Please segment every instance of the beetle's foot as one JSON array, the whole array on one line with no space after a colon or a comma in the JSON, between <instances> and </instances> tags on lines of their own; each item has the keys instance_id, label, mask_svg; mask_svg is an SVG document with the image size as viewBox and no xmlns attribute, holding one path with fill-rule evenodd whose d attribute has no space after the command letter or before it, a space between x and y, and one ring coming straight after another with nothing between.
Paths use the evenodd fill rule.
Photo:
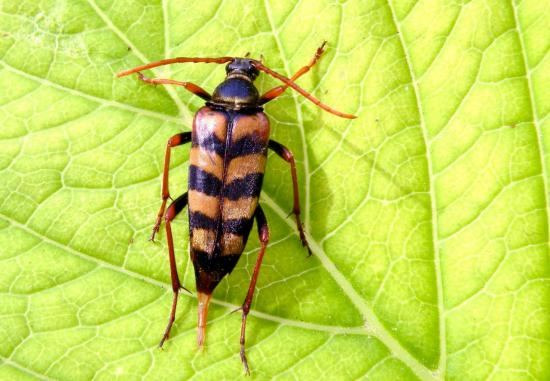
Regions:
<instances>
[{"instance_id":1,"label":"beetle's foot","mask_svg":"<svg viewBox=\"0 0 550 381\"><path fill-rule=\"evenodd\" d=\"M246 356L244 344L241 344L240 354L241 360L243 364L245 372L247 376L250 376L250 372Z\"/></svg>"},{"instance_id":2,"label":"beetle's foot","mask_svg":"<svg viewBox=\"0 0 550 381\"><path fill-rule=\"evenodd\" d=\"M325 41L323 41L322 45L318 48L316 52L316 56L319 57L325 52L325 48L327 43L326 39Z\"/></svg>"},{"instance_id":3,"label":"beetle's foot","mask_svg":"<svg viewBox=\"0 0 550 381\"><path fill-rule=\"evenodd\" d=\"M312 256L312 252L307 240L304 230L304 228L299 215L299 212L294 212L296 219L297 227L302 245L302 246L306 248L308 252L308 257Z\"/></svg>"},{"instance_id":4,"label":"beetle's foot","mask_svg":"<svg viewBox=\"0 0 550 381\"><path fill-rule=\"evenodd\" d=\"M159 349L163 349L163 345L165 341L169 338L169 332L168 332L164 334L159 344Z\"/></svg>"},{"instance_id":5,"label":"beetle's foot","mask_svg":"<svg viewBox=\"0 0 550 381\"><path fill-rule=\"evenodd\" d=\"M154 243L155 241L155 235L158 231L158 229L155 230L154 228L153 231L151 234L151 235L148 240L149 241Z\"/></svg>"},{"instance_id":6,"label":"beetle's foot","mask_svg":"<svg viewBox=\"0 0 550 381\"><path fill-rule=\"evenodd\" d=\"M155 236L159 231L162 220L161 216L157 217L155 224L153 227L151 235L149 239L149 241L154 242Z\"/></svg>"},{"instance_id":7,"label":"beetle's foot","mask_svg":"<svg viewBox=\"0 0 550 381\"><path fill-rule=\"evenodd\" d=\"M302 246L306 248L308 252L308 257L312 256L312 252L309 245L307 241L307 239L303 230L303 228L302 226L299 230L300 234L300 238L302 245Z\"/></svg>"}]
</instances>

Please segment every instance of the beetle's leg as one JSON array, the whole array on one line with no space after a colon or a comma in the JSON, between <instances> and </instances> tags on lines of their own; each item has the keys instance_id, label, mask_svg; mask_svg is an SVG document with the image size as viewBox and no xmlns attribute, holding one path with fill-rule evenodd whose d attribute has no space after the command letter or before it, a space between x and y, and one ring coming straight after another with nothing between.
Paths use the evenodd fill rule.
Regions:
<instances>
[{"instance_id":1,"label":"beetle's leg","mask_svg":"<svg viewBox=\"0 0 550 381\"><path fill-rule=\"evenodd\" d=\"M163 215L165 210L167 199L170 198L168 183L169 171L170 158L171 148L187 143L191 141L191 132L185 132L173 136L168 140L166 149L165 154L165 159L163 172L162 189L162 203L154 226L150 238L151 241L154 241L155 234L159 231L160 226Z\"/></svg>"},{"instance_id":2,"label":"beetle's leg","mask_svg":"<svg viewBox=\"0 0 550 381\"><path fill-rule=\"evenodd\" d=\"M299 232L300 238L303 246L307 248L309 256L312 254L305 235L303 226L300 217L301 210L300 208L299 193L297 175L295 162L294 157L291 151L287 148L281 144L275 141L270 139L268 145L268 147L278 154L281 158L289 163L291 167L291 173L293 185L293 193L294 199L293 212L295 216L296 220L297 228Z\"/></svg>"},{"instance_id":3,"label":"beetle's leg","mask_svg":"<svg viewBox=\"0 0 550 381\"><path fill-rule=\"evenodd\" d=\"M265 215L260 205L258 205L255 212L255 217L261 246L246 297L242 306L242 320L240 342L241 347L240 354L246 373L249 374L249 369L245 351L245 333L247 316L249 312L259 272L269 239L269 229Z\"/></svg>"},{"instance_id":4,"label":"beetle's leg","mask_svg":"<svg viewBox=\"0 0 550 381\"><path fill-rule=\"evenodd\" d=\"M157 85L160 84L167 84L181 86L187 90L207 101L211 99L211 95L205 90L199 86L190 82L183 82L170 79L152 78L145 77L141 72L137 72L138 76L140 80L149 84Z\"/></svg>"},{"instance_id":5,"label":"beetle's leg","mask_svg":"<svg viewBox=\"0 0 550 381\"><path fill-rule=\"evenodd\" d=\"M315 54L309 63L298 70L290 79L293 82L301 76L309 71L317 62L321 56L324 52L324 48L326 44L325 40L322 45L317 49ZM260 97L259 104L264 104L274 99L282 94L289 86L287 84L282 86L278 86L269 90Z\"/></svg>"},{"instance_id":6,"label":"beetle's leg","mask_svg":"<svg viewBox=\"0 0 550 381\"><path fill-rule=\"evenodd\" d=\"M177 304L177 300L179 291L182 288L177 271L171 227L171 222L176 216L180 212L184 209L188 202L188 193L186 192L175 200L168 208L165 214L167 243L168 247L170 268L173 293L173 301L169 321L158 347L162 347L164 342L168 339L172 326L174 322Z\"/></svg>"}]
</instances>

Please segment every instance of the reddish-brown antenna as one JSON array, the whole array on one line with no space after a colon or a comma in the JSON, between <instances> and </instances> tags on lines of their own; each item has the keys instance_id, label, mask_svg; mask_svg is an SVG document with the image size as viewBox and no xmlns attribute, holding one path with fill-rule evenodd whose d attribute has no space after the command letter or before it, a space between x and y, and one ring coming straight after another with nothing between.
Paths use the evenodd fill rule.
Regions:
<instances>
[{"instance_id":1,"label":"reddish-brown antenna","mask_svg":"<svg viewBox=\"0 0 550 381\"><path fill-rule=\"evenodd\" d=\"M289 87L295 90L303 96L322 109L342 118L353 119L357 117L355 115L343 113L325 104L300 87L290 79L282 75L263 65L260 61L251 59L250 60L257 69L266 73L279 80ZM117 73L117 77L122 77L145 70L165 65L177 63L210 63L223 64L233 60L237 57L175 57L177 58L166 59L150 63ZM314 62L318 59L323 50L323 48L326 43L325 41L322 46L317 50Z\"/></svg>"},{"instance_id":2,"label":"reddish-brown antenna","mask_svg":"<svg viewBox=\"0 0 550 381\"><path fill-rule=\"evenodd\" d=\"M357 117L355 115L343 113L325 104L300 87L290 79L280 74L265 66L260 62L256 60L252 60L254 65L257 69L262 71L278 79L284 83L288 86L292 88L319 107L326 111L343 118L351 119L355 119Z\"/></svg>"},{"instance_id":3,"label":"reddish-brown antenna","mask_svg":"<svg viewBox=\"0 0 550 381\"><path fill-rule=\"evenodd\" d=\"M198 57L175 57L177 58L166 59L154 62L139 66L134 68L119 72L116 77L123 77L128 75L155 67L177 63L214 63L221 64L226 63L235 59L235 57L222 57L212 58L208 57L204 58Z\"/></svg>"}]
</instances>

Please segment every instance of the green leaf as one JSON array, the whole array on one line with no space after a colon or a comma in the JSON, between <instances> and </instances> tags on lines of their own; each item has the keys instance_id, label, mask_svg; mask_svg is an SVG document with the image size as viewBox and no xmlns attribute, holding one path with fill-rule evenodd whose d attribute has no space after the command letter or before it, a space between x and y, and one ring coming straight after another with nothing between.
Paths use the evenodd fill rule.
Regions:
<instances>
[{"instance_id":1,"label":"green leaf","mask_svg":"<svg viewBox=\"0 0 550 381\"><path fill-rule=\"evenodd\" d=\"M228 379L243 377L239 356L240 315L229 313L242 303L259 247L254 233L236 270L216 290L209 318L206 351L196 352L196 298L182 293L172 337L161 352L157 346L168 317L172 297L164 231L156 245L146 241L160 203L160 184L165 142L175 133L187 130L202 101L179 88L147 86L133 77L115 79L116 71L171 56L264 55L266 64L288 76L307 63L323 39L330 45L320 63L298 83L334 108L360 116L352 122L324 112L291 91L265 107L272 121L272 137L292 149L298 164L303 215L314 255L308 259L297 237L293 218L286 218L293 202L289 166L270 155L262 199L270 223L271 240L257 288L247 332L248 355L254 379L491 380L550 380L549 184L550 180L550 7L548 1L526 0L419 1L212 1L6 0L0 3L0 230L0 376L1 380ZM192 81L210 91L223 79L223 66L189 64L155 69L148 75ZM195 289L187 251L187 223L183 216L173 225L178 265L185 287ZM188 147L174 149L170 188L174 197L186 191ZM278 84L264 75L256 83L264 91Z\"/></svg>"}]
</instances>

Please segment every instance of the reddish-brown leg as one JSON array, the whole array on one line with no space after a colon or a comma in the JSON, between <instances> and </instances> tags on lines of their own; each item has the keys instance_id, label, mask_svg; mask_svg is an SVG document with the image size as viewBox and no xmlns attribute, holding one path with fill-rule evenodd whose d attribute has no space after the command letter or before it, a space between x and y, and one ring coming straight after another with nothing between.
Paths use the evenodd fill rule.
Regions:
<instances>
[{"instance_id":1,"label":"reddish-brown leg","mask_svg":"<svg viewBox=\"0 0 550 381\"><path fill-rule=\"evenodd\" d=\"M199 86L190 82L183 82L170 79L152 78L145 77L141 72L137 72L138 76L140 80L149 84L155 85L162 84L167 84L181 86L187 90L200 97L208 101L211 99L211 95L205 90Z\"/></svg>"},{"instance_id":2,"label":"reddish-brown leg","mask_svg":"<svg viewBox=\"0 0 550 381\"><path fill-rule=\"evenodd\" d=\"M312 253L308 243L305 235L303 226L300 217L301 210L300 208L299 193L297 175L295 161L292 152L287 148L276 141L269 139L268 147L278 154L281 158L289 163L291 167L291 173L293 185L293 194L294 198L293 213L296 219L297 228L299 232L300 238L303 246L307 248L310 257Z\"/></svg>"},{"instance_id":3,"label":"reddish-brown leg","mask_svg":"<svg viewBox=\"0 0 550 381\"><path fill-rule=\"evenodd\" d=\"M171 228L171 222L180 211L184 209L188 202L188 194L186 192L175 200L168 208L165 214L167 243L168 247L170 268L173 293L173 301L169 321L158 347L162 347L164 343L168 338L175 319L175 315L177 306L177 302L179 291L182 287L179 278L175 258L173 240Z\"/></svg>"},{"instance_id":4,"label":"reddish-brown leg","mask_svg":"<svg viewBox=\"0 0 550 381\"><path fill-rule=\"evenodd\" d=\"M240 342L241 347L240 354L246 373L250 374L249 368L245 352L245 333L247 316L249 312L256 284L263 258L269 239L269 231L267 221L264 212L259 204L255 212L255 217L258 229L259 238L261 246L246 297L242 306L242 320Z\"/></svg>"},{"instance_id":5,"label":"reddish-brown leg","mask_svg":"<svg viewBox=\"0 0 550 381\"><path fill-rule=\"evenodd\" d=\"M309 63L298 70L290 79L293 82L301 76L309 71L317 62L321 56L324 52L324 48L326 44L325 40L322 45L317 49L315 54ZM264 104L274 99L282 94L289 86L287 84L282 86L278 86L269 90L260 97L259 104Z\"/></svg>"},{"instance_id":6,"label":"reddish-brown leg","mask_svg":"<svg viewBox=\"0 0 550 381\"><path fill-rule=\"evenodd\" d=\"M162 218L164 214L165 209L167 200L170 198L168 181L169 175L169 171L171 148L187 143L191 141L191 132L185 132L172 136L167 143L165 154L165 159L163 171L162 190L162 201L160 209L158 213L157 218L150 237L150 241L154 241L155 234L159 231L160 226Z\"/></svg>"}]
</instances>

